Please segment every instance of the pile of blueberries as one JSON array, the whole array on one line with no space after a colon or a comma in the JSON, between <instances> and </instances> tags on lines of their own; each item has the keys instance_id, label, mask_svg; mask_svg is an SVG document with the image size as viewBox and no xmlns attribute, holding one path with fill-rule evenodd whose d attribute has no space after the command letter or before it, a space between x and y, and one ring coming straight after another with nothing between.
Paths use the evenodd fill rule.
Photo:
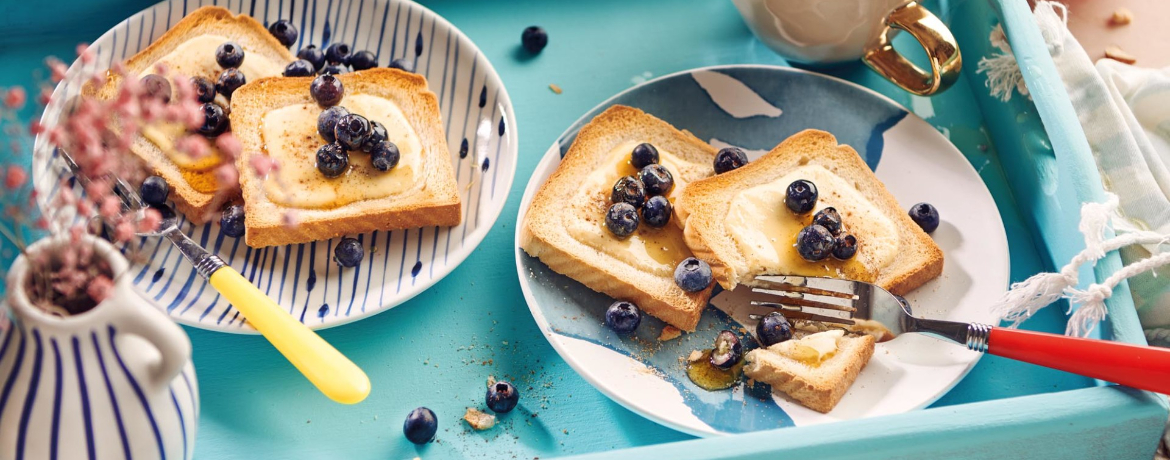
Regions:
<instances>
[{"instance_id":1,"label":"pile of blueberries","mask_svg":"<svg viewBox=\"0 0 1170 460\"><path fill-rule=\"evenodd\" d=\"M815 262L823 260L830 255L839 260L846 260L853 257L857 250L857 240L853 235L844 233L840 213L833 207L825 207L814 215L811 224L803 228L797 235L797 251L806 261ZM812 211L818 201L818 192L814 183L803 178L793 182L787 187L785 201L787 208L796 215L805 215Z\"/></svg>"},{"instance_id":2,"label":"pile of blueberries","mask_svg":"<svg viewBox=\"0 0 1170 460\"><path fill-rule=\"evenodd\" d=\"M332 43L323 50L319 49L316 45L309 45L301 49L297 54L298 60L287 65L283 72L285 77L303 77L321 74L335 75L351 71L359 71L377 67L376 56L373 52L365 50L354 52L348 44L342 43ZM269 28L269 32L286 47L292 46L298 38L298 31L288 20L281 20L272 24ZM413 63L404 59L393 59L388 67L413 72Z\"/></svg>"},{"instance_id":3,"label":"pile of blueberries","mask_svg":"<svg viewBox=\"0 0 1170 460\"><path fill-rule=\"evenodd\" d=\"M611 194L611 204L606 214L606 227L616 236L623 238L633 233L643 221L651 227L662 228L669 223L672 213L672 204L665 196L674 188L674 180L669 170L660 164L659 153L655 147L647 142L638 145L632 150L630 163L639 170L636 175L624 176L614 184ZM637 213L640 208L641 216Z\"/></svg>"}]
</instances>

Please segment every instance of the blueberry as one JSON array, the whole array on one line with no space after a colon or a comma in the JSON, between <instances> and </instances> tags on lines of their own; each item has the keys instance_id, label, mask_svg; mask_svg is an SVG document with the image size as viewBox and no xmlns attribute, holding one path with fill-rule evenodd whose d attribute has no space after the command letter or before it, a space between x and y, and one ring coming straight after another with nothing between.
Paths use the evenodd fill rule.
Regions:
<instances>
[{"instance_id":1,"label":"blueberry","mask_svg":"<svg viewBox=\"0 0 1170 460\"><path fill-rule=\"evenodd\" d=\"M839 235L842 229L842 220L840 215L834 207L825 207L816 213L813 218L812 223L818 225L825 227L831 233L836 236Z\"/></svg>"},{"instance_id":2,"label":"blueberry","mask_svg":"<svg viewBox=\"0 0 1170 460\"><path fill-rule=\"evenodd\" d=\"M355 71L366 70L377 66L376 57L374 53L369 51L360 51L349 57L349 66Z\"/></svg>"},{"instance_id":3,"label":"blueberry","mask_svg":"<svg viewBox=\"0 0 1170 460\"><path fill-rule=\"evenodd\" d=\"M740 168L748 163L748 159L746 154L742 149L734 147L720 149L714 160L714 169L717 174L721 174L733 170Z\"/></svg>"},{"instance_id":4,"label":"blueberry","mask_svg":"<svg viewBox=\"0 0 1170 460\"><path fill-rule=\"evenodd\" d=\"M222 211L220 222L222 232L226 235L235 238L243 237L245 233L245 213L243 205L230 205Z\"/></svg>"},{"instance_id":5,"label":"blueberry","mask_svg":"<svg viewBox=\"0 0 1170 460\"><path fill-rule=\"evenodd\" d=\"M645 187L646 193L650 195L666 195L673 189L674 183L672 175L667 168L659 164L651 164L639 171L638 176Z\"/></svg>"},{"instance_id":6,"label":"blueberry","mask_svg":"<svg viewBox=\"0 0 1170 460\"><path fill-rule=\"evenodd\" d=\"M642 209L642 217L644 222L650 227L659 228L665 227L669 222L672 214L672 206L669 200L662 196L652 196L646 203Z\"/></svg>"},{"instance_id":7,"label":"blueberry","mask_svg":"<svg viewBox=\"0 0 1170 460\"><path fill-rule=\"evenodd\" d=\"M709 360L710 364L721 369L729 369L739 362L743 356L743 348L740 340L734 333L728 330L723 330L717 336Z\"/></svg>"},{"instance_id":8,"label":"blueberry","mask_svg":"<svg viewBox=\"0 0 1170 460\"><path fill-rule=\"evenodd\" d=\"M316 70L310 61L303 59L299 59L287 65L283 71L282 75L286 77L304 77L316 75Z\"/></svg>"},{"instance_id":9,"label":"blueberry","mask_svg":"<svg viewBox=\"0 0 1170 460\"><path fill-rule=\"evenodd\" d=\"M351 113L343 116L337 121L335 129L336 141L348 150L360 150L370 131L370 123L366 118L360 115Z\"/></svg>"},{"instance_id":10,"label":"blueberry","mask_svg":"<svg viewBox=\"0 0 1170 460\"><path fill-rule=\"evenodd\" d=\"M388 141L383 141L376 145L370 152L371 158L371 162L374 168L380 171L388 171L394 168L398 164L400 157L399 150L395 144Z\"/></svg>"},{"instance_id":11,"label":"blueberry","mask_svg":"<svg viewBox=\"0 0 1170 460\"><path fill-rule=\"evenodd\" d=\"M641 319L641 313L638 307L631 302L625 301L614 301L607 309L605 315L605 324L612 330L620 334L628 334L633 332L639 326Z\"/></svg>"},{"instance_id":12,"label":"blueberry","mask_svg":"<svg viewBox=\"0 0 1170 460\"><path fill-rule=\"evenodd\" d=\"M349 114L348 110L340 106L333 106L325 110L318 116L317 127L318 133L326 140L331 143L336 141L335 130L338 121L344 116Z\"/></svg>"},{"instance_id":13,"label":"blueberry","mask_svg":"<svg viewBox=\"0 0 1170 460\"><path fill-rule=\"evenodd\" d=\"M164 77L156 74L150 74L141 78L140 83L145 94L149 97L158 99L165 103L169 103L172 95L172 90L170 82Z\"/></svg>"},{"instance_id":14,"label":"blueberry","mask_svg":"<svg viewBox=\"0 0 1170 460\"><path fill-rule=\"evenodd\" d=\"M931 204L923 202L916 204L910 208L909 215L913 221L917 224L927 233L931 233L936 230L940 223L940 218L937 209Z\"/></svg>"},{"instance_id":15,"label":"blueberry","mask_svg":"<svg viewBox=\"0 0 1170 460\"><path fill-rule=\"evenodd\" d=\"M384 125L376 121L370 121L370 129L365 141L361 146L361 150L368 153L372 151L375 146L388 140L388 136L387 131Z\"/></svg>"},{"instance_id":16,"label":"blueberry","mask_svg":"<svg viewBox=\"0 0 1170 460\"><path fill-rule=\"evenodd\" d=\"M487 389L485 397L487 407L493 411L500 414L509 412L515 408L518 402L520 396L518 390L510 382L504 381L497 381Z\"/></svg>"},{"instance_id":17,"label":"blueberry","mask_svg":"<svg viewBox=\"0 0 1170 460\"><path fill-rule=\"evenodd\" d=\"M800 179L793 182L787 187L786 194L785 203L789 210L798 215L802 215L812 211L816 204L818 197L818 192L815 184L808 180Z\"/></svg>"},{"instance_id":18,"label":"blueberry","mask_svg":"<svg viewBox=\"0 0 1170 460\"><path fill-rule=\"evenodd\" d=\"M636 208L640 208L645 204L646 198L646 192L644 184L639 180L633 176L626 176L621 178L614 184L611 194L611 202L616 203L627 203Z\"/></svg>"},{"instance_id":19,"label":"blueberry","mask_svg":"<svg viewBox=\"0 0 1170 460\"><path fill-rule=\"evenodd\" d=\"M201 134L208 136L216 136L224 132L228 125L228 120L220 106L214 103L203 103L200 109L204 117L203 124L196 130Z\"/></svg>"},{"instance_id":20,"label":"blueberry","mask_svg":"<svg viewBox=\"0 0 1170 460\"><path fill-rule=\"evenodd\" d=\"M218 46L215 53L216 62L224 69L237 68L241 65L245 57L245 53L242 47L238 44L232 41L228 41Z\"/></svg>"},{"instance_id":21,"label":"blueberry","mask_svg":"<svg viewBox=\"0 0 1170 460\"><path fill-rule=\"evenodd\" d=\"M323 52L314 45L310 45L303 48L297 52L297 58L309 61L313 65L316 70L320 70L325 64L325 56Z\"/></svg>"},{"instance_id":22,"label":"blueberry","mask_svg":"<svg viewBox=\"0 0 1170 460\"><path fill-rule=\"evenodd\" d=\"M757 340L765 347L789 340L793 337L792 325L782 313L778 312L771 312L761 318L757 324L756 329Z\"/></svg>"},{"instance_id":23,"label":"blueberry","mask_svg":"<svg viewBox=\"0 0 1170 460\"><path fill-rule=\"evenodd\" d=\"M402 70L408 72L414 72L414 63L405 59L400 58L398 59L394 59L390 62L388 66L389 68Z\"/></svg>"},{"instance_id":24,"label":"blueberry","mask_svg":"<svg viewBox=\"0 0 1170 460\"><path fill-rule=\"evenodd\" d=\"M340 65L327 65L321 69L320 74L323 75L338 75L342 74L346 72L344 67Z\"/></svg>"},{"instance_id":25,"label":"blueberry","mask_svg":"<svg viewBox=\"0 0 1170 460\"><path fill-rule=\"evenodd\" d=\"M333 75L325 74L315 78L311 84L310 89L311 96L316 100L319 105L326 107L333 106L340 102L344 94L344 88L341 81Z\"/></svg>"},{"instance_id":26,"label":"blueberry","mask_svg":"<svg viewBox=\"0 0 1170 460\"><path fill-rule=\"evenodd\" d=\"M342 43L333 43L326 48L325 53L326 61L331 64L347 64L350 56L351 50L348 44Z\"/></svg>"},{"instance_id":27,"label":"blueberry","mask_svg":"<svg viewBox=\"0 0 1170 460\"><path fill-rule=\"evenodd\" d=\"M640 220L636 208L628 203L621 202L611 205L606 214L606 227L616 236L623 238L633 233L637 228Z\"/></svg>"},{"instance_id":28,"label":"blueberry","mask_svg":"<svg viewBox=\"0 0 1170 460\"><path fill-rule=\"evenodd\" d=\"M834 237L825 227L813 224L805 227L797 234L797 250L801 257L810 262L816 262L825 259L833 250L836 242Z\"/></svg>"},{"instance_id":29,"label":"blueberry","mask_svg":"<svg viewBox=\"0 0 1170 460\"><path fill-rule=\"evenodd\" d=\"M655 164L659 163L659 153L655 147L648 143L642 143L634 147L631 154L631 164L636 168L643 168L651 164Z\"/></svg>"},{"instance_id":30,"label":"blueberry","mask_svg":"<svg viewBox=\"0 0 1170 460\"><path fill-rule=\"evenodd\" d=\"M268 31L283 45L287 48L292 46L296 41L298 37L298 30L292 24L290 21L282 19L275 22L269 26Z\"/></svg>"},{"instance_id":31,"label":"blueberry","mask_svg":"<svg viewBox=\"0 0 1170 460\"><path fill-rule=\"evenodd\" d=\"M832 254L836 259L845 260L852 258L855 254L857 250L857 240L853 235L847 234L837 239Z\"/></svg>"},{"instance_id":32,"label":"blueberry","mask_svg":"<svg viewBox=\"0 0 1170 460\"><path fill-rule=\"evenodd\" d=\"M360 263L364 255L364 249L361 243L355 238L346 237L340 240L334 250L333 260L341 267L355 267Z\"/></svg>"},{"instance_id":33,"label":"blueberry","mask_svg":"<svg viewBox=\"0 0 1170 460\"><path fill-rule=\"evenodd\" d=\"M327 177L332 178L339 176L345 172L348 167L348 154L344 147L336 143L330 143L319 148L316 154L316 165L319 171Z\"/></svg>"},{"instance_id":34,"label":"blueberry","mask_svg":"<svg viewBox=\"0 0 1170 460\"><path fill-rule=\"evenodd\" d=\"M539 53L547 46L548 40L548 36L545 30L538 26L531 26L524 29L521 39L522 39L522 46L530 53L534 54Z\"/></svg>"},{"instance_id":35,"label":"blueberry","mask_svg":"<svg viewBox=\"0 0 1170 460\"><path fill-rule=\"evenodd\" d=\"M165 205L170 191L168 183L161 176L149 176L143 182L139 190L139 194L145 204L160 206Z\"/></svg>"},{"instance_id":36,"label":"blueberry","mask_svg":"<svg viewBox=\"0 0 1170 460\"><path fill-rule=\"evenodd\" d=\"M214 101L217 92L214 83L207 79L202 77L192 77L190 81L195 91L198 101L202 103L208 103Z\"/></svg>"},{"instance_id":37,"label":"blueberry","mask_svg":"<svg viewBox=\"0 0 1170 460\"><path fill-rule=\"evenodd\" d=\"M690 292L698 292L707 288L713 282L713 273L708 263L694 257L689 257L681 262L676 268L674 275L674 280L677 285L685 291Z\"/></svg>"},{"instance_id":38,"label":"blueberry","mask_svg":"<svg viewBox=\"0 0 1170 460\"><path fill-rule=\"evenodd\" d=\"M431 410L425 407L418 407L410 412L406 418L403 427L403 431L406 438L413 443L418 444L426 444L433 440L437 431L437 419L435 413Z\"/></svg>"},{"instance_id":39,"label":"blueberry","mask_svg":"<svg viewBox=\"0 0 1170 460\"><path fill-rule=\"evenodd\" d=\"M246 77L239 69L233 68L228 68L221 73L217 81L216 86L217 92L230 99L235 90L242 86L246 83Z\"/></svg>"}]
</instances>

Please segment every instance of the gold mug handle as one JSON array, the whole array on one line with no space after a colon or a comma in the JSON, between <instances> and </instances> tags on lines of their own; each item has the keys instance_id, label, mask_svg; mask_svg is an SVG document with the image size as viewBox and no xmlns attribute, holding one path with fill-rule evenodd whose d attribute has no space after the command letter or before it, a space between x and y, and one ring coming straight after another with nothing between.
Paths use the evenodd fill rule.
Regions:
<instances>
[{"instance_id":1,"label":"gold mug handle","mask_svg":"<svg viewBox=\"0 0 1170 460\"><path fill-rule=\"evenodd\" d=\"M945 90L958 78L962 64L961 55L954 37L940 19L916 1L911 1L891 11L884 20L884 26L878 37L865 48L864 62L875 71L903 89L917 95L928 96ZM897 52L890 42L890 28L906 30L920 43L927 53L931 67L929 72L924 71Z\"/></svg>"}]
</instances>

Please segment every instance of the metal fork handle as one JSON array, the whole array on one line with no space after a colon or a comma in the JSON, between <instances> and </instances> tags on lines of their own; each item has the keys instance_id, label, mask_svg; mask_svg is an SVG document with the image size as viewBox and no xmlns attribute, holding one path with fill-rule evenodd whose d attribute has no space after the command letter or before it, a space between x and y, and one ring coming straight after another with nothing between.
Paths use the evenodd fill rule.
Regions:
<instances>
[{"instance_id":1,"label":"metal fork handle","mask_svg":"<svg viewBox=\"0 0 1170 460\"><path fill-rule=\"evenodd\" d=\"M908 332L918 332L947 340L961 345L965 345L968 349L981 352L987 352L990 333L992 326L978 323L970 323L910 317L905 318L911 323L904 325L904 330Z\"/></svg>"}]
</instances>

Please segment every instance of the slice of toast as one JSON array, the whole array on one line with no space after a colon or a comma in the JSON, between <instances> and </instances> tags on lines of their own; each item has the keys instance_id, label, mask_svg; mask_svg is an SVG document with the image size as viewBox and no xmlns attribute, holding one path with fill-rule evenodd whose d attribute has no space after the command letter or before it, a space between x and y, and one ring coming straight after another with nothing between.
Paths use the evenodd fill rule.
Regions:
<instances>
[{"instance_id":1,"label":"slice of toast","mask_svg":"<svg viewBox=\"0 0 1170 460\"><path fill-rule=\"evenodd\" d=\"M249 81L280 74L288 63L296 58L257 21L250 16L233 14L223 7L205 6L190 13L147 47L125 61L126 76L138 76L157 72L157 64L163 64L171 77L203 77L214 83L222 70L215 61L215 47L228 40L237 42L246 52L241 69ZM137 136L130 149L154 171L168 182L176 208L197 223L202 223L228 200L238 196L238 184L219 184L213 169L224 161L214 148L209 156L196 160L188 159L173 150L174 141L187 131L180 126L159 126L143 128L144 136ZM87 92L101 98L113 97L123 77L111 72L102 88L87 88ZM216 102L228 109L228 100L219 95Z\"/></svg>"},{"instance_id":2,"label":"slice of toast","mask_svg":"<svg viewBox=\"0 0 1170 460\"><path fill-rule=\"evenodd\" d=\"M873 355L876 340L870 335L847 335L836 339L837 350L820 362L799 359L785 346L793 344L797 339L750 351L745 357L744 373L750 378L771 385L773 392L786 394L805 406L823 413L829 413L841 399Z\"/></svg>"},{"instance_id":3,"label":"slice of toast","mask_svg":"<svg viewBox=\"0 0 1170 460\"><path fill-rule=\"evenodd\" d=\"M689 183L712 175L715 149L685 131L679 131L665 122L634 108L614 105L582 127L574 142L556 170L536 193L525 217L519 243L528 254L539 259L555 271L570 277L595 290L619 299L634 302L640 309L680 329L690 331L694 329L715 285L699 292L688 293L676 285L672 275L678 263L692 255L682 237L682 220L675 214L664 228L654 229L643 223L634 234L622 240L605 228L605 215L614 183L621 177L635 173L635 168L629 164L630 152L639 143L650 143L660 151L661 163L674 175L675 187L666 197L674 203Z\"/></svg>"},{"instance_id":4,"label":"slice of toast","mask_svg":"<svg viewBox=\"0 0 1170 460\"><path fill-rule=\"evenodd\" d=\"M246 243L253 247L292 244L378 230L459 225L463 213L451 158L445 139L437 98L423 76L386 67L339 75L345 95L339 105L387 126L390 141L398 145L402 160L387 173L372 168L369 154L359 151L349 152L350 170L338 178L325 178L316 168L316 150L327 143L317 132L317 119L323 108L316 104L309 91L313 77L274 77L247 84L234 93L231 121L243 150L237 161L246 213ZM257 155L271 155L279 169L269 177L259 177L252 165ZM287 225L290 212L295 225Z\"/></svg>"},{"instance_id":5,"label":"slice of toast","mask_svg":"<svg viewBox=\"0 0 1170 460\"><path fill-rule=\"evenodd\" d=\"M832 134L815 130L805 130L788 138L767 154L743 167L693 184L687 188L679 206L687 213L686 242L693 252L711 265L718 281L727 289L733 289L739 284L751 284L755 276L765 274L842 277L875 283L896 294L904 294L941 274L944 256L933 240L915 224L854 150L846 145L838 145ZM832 205L840 213L845 232L856 236L857 252L852 258L842 261L830 256L819 262L809 262L801 258L795 247L797 233L812 220L815 211L802 216L792 213L784 204L785 189L797 178L811 180L820 192L816 210Z\"/></svg>"}]
</instances>

